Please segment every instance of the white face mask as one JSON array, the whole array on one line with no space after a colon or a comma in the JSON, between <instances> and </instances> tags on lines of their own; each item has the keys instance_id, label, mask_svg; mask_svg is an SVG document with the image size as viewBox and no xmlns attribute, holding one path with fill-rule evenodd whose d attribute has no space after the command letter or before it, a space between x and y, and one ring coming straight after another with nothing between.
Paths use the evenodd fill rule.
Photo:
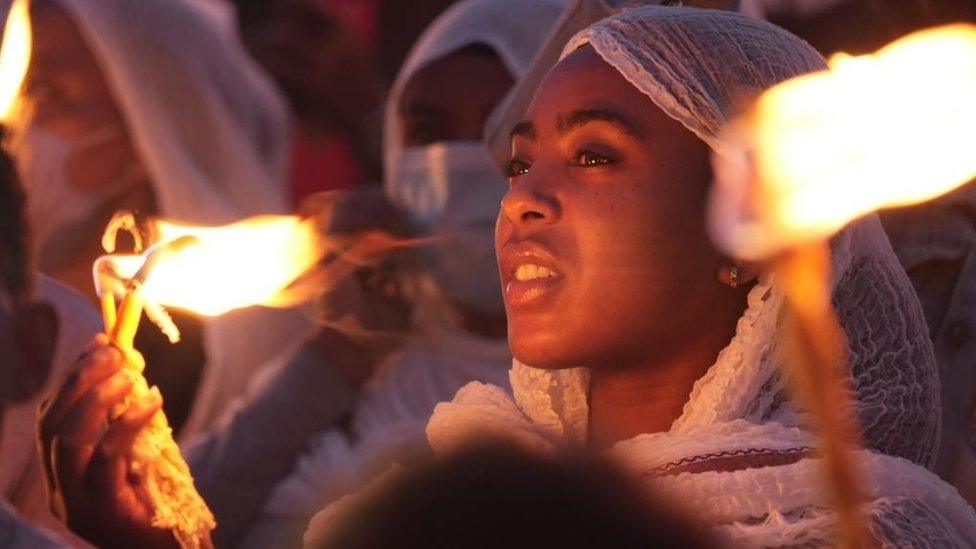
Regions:
<instances>
[{"instance_id":1,"label":"white face mask","mask_svg":"<svg viewBox=\"0 0 976 549\"><path fill-rule=\"evenodd\" d=\"M504 311L494 247L494 228L501 201L507 190L507 184L483 142L440 142L426 147L409 148L402 150L390 189L395 205L405 213L413 226L423 235L451 237L443 243L425 248L423 256L431 276L449 298L480 312L491 313Z\"/></svg>"},{"instance_id":2,"label":"white face mask","mask_svg":"<svg viewBox=\"0 0 976 549\"><path fill-rule=\"evenodd\" d=\"M103 143L119 135L121 128L114 125L97 129L76 140L72 141L36 126L28 126L11 143L11 152L28 197L26 214L32 237L32 247L42 264L50 264L52 258L43 257L45 249L55 237L64 231L82 225L98 213L99 208L131 187L136 180L128 174L109 184L103 185L94 190L81 189L71 183L68 171L68 163L73 154Z\"/></svg>"}]
</instances>

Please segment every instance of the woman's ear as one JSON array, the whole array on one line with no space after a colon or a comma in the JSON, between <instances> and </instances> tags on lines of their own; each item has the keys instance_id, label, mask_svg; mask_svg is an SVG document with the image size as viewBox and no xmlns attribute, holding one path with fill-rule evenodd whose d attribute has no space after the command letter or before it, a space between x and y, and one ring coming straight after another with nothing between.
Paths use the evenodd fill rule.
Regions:
<instances>
[{"instance_id":1,"label":"woman's ear","mask_svg":"<svg viewBox=\"0 0 976 549\"><path fill-rule=\"evenodd\" d=\"M42 389L49 375L55 352L59 327L57 313L51 305L41 302L18 305L14 317L14 339L20 355L20 364L15 376L12 396L17 400L25 400L33 397Z\"/></svg>"}]
</instances>

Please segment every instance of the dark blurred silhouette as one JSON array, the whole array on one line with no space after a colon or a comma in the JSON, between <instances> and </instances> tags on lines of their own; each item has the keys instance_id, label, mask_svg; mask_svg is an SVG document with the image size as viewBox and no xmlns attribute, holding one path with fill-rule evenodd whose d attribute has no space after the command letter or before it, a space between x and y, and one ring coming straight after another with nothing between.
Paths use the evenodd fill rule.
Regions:
<instances>
[{"instance_id":1,"label":"dark blurred silhouette","mask_svg":"<svg viewBox=\"0 0 976 549\"><path fill-rule=\"evenodd\" d=\"M411 48L422 32L434 18L451 5L456 0L375 0L378 6L378 17L380 33L378 39L378 49L380 64L384 73L391 80L395 76Z\"/></svg>"},{"instance_id":2,"label":"dark blurred silhouette","mask_svg":"<svg viewBox=\"0 0 976 549\"><path fill-rule=\"evenodd\" d=\"M385 92L384 79L374 64L375 34L372 30L375 17L371 2L330 2L323 0L235 0L242 39L255 58L276 80L285 94L296 116L297 122L291 177L293 205L317 191L343 189L365 182L377 182L380 177L379 137L382 101Z\"/></svg>"},{"instance_id":3,"label":"dark blurred silhouette","mask_svg":"<svg viewBox=\"0 0 976 549\"><path fill-rule=\"evenodd\" d=\"M790 1L766 2L769 19L811 43L819 51L826 55L842 51L853 54L863 54L877 49L895 39L916 30L957 21L976 21L976 3L971 0L853 0L838 3L833 7L812 15L803 15L790 8Z\"/></svg>"},{"instance_id":4,"label":"dark blurred silhouette","mask_svg":"<svg viewBox=\"0 0 976 549\"><path fill-rule=\"evenodd\" d=\"M609 462L589 456L565 455L553 457L537 456L504 442L487 440L472 444L456 453L403 472L379 486L364 491L350 507L340 508L335 523L328 526L327 541L315 546L322 549L425 548L519 548L558 547L562 549L601 547L625 548L670 547L701 548L718 546L706 533L705 528L676 511L674 505L649 497Z\"/></svg>"}]
</instances>

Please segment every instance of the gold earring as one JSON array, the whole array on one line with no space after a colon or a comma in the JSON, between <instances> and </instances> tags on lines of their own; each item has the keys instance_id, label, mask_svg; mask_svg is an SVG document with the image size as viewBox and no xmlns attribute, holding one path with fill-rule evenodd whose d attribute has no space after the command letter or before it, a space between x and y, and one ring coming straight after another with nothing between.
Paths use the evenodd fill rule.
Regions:
<instances>
[{"instance_id":1,"label":"gold earring","mask_svg":"<svg viewBox=\"0 0 976 549\"><path fill-rule=\"evenodd\" d=\"M737 288L739 284L739 269L736 265L729 266L729 286L732 288Z\"/></svg>"}]
</instances>

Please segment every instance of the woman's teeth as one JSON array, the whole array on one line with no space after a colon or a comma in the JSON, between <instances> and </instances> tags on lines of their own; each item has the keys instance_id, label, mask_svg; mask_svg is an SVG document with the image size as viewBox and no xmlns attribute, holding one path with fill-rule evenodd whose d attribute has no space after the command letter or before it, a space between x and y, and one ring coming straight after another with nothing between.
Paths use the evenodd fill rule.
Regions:
<instances>
[{"instance_id":1,"label":"woman's teeth","mask_svg":"<svg viewBox=\"0 0 976 549\"><path fill-rule=\"evenodd\" d=\"M514 275L515 280L520 282L546 278L555 277L556 273L546 267L532 264L523 264L518 267L515 272Z\"/></svg>"}]
</instances>

